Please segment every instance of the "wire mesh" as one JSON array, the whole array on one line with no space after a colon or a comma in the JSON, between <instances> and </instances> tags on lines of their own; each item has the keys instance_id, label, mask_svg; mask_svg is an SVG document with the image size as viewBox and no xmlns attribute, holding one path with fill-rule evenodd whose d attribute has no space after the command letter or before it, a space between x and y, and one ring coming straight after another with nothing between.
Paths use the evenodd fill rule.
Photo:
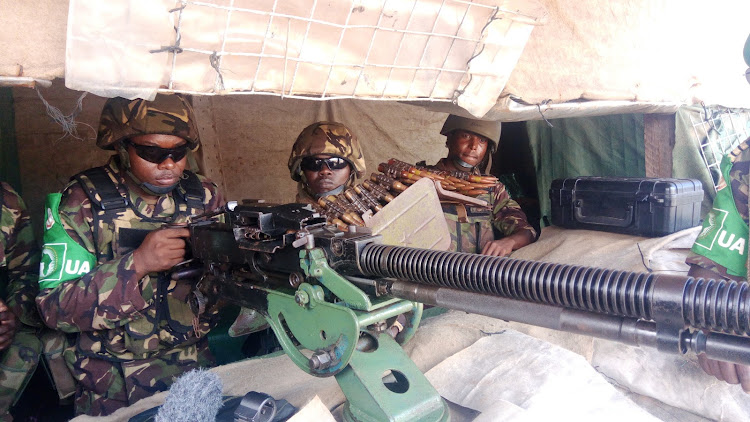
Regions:
<instances>
[{"instance_id":1,"label":"wire mesh","mask_svg":"<svg viewBox=\"0 0 750 422\"><path fill-rule=\"evenodd\" d=\"M297 10L297 14L283 9L285 2L251 2L239 0L195 1L183 0L171 11L175 24L176 44L151 52L171 55L168 83L159 91L198 94L271 94L285 97L323 100L343 98L392 99L439 101L453 101L460 84L483 74L474 72L470 75L468 63L486 40L486 29L493 20L499 20L498 13L519 14L515 11L464 0L385 0L381 3L352 0L343 19L320 19L325 5L314 0L307 10ZM181 83L181 67L193 66L190 61L209 62L215 72L207 90L195 90L192 84ZM195 33L195 22L186 24L186 17L198 15L213 16L220 33L213 48L206 48L206 34ZM324 58L309 55L308 45L315 42L315 34L328 31L332 36ZM312 70L326 74L315 93L300 87L299 79L308 78ZM279 65L283 62L278 88L263 79L270 71L269 61ZM358 36L363 47L362 56L357 60L345 47L348 41ZM391 46L390 60L385 60L382 53L375 54L383 41L397 39ZM239 23L253 21L259 30L254 40L251 31L238 27ZM366 3L370 16L379 7L377 19L369 23L361 23ZM394 20L393 10L409 12L408 19ZM293 39L294 31L301 28L304 35L299 42ZM415 42L425 46L417 55L411 47ZM437 87L452 86L451 93ZM371 34L370 39L363 39L362 34ZM358 15L360 21L354 22L353 15ZM247 65L240 70L237 63Z\"/></svg>"},{"instance_id":2,"label":"wire mesh","mask_svg":"<svg viewBox=\"0 0 750 422\"><path fill-rule=\"evenodd\" d=\"M700 150L703 161L710 173L714 184L714 188L717 188L720 178L720 164L723 156L729 153L750 136L750 110L740 109L716 108L704 106L703 112L698 119L692 113L690 116L693 132L700 145Z\"/></svg>"}]
</instances>

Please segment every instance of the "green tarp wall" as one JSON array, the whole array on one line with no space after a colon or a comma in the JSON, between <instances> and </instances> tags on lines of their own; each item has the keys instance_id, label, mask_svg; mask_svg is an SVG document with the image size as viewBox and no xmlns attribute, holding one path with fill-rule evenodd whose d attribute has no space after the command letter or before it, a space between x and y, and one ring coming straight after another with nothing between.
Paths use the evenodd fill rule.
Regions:
<instances>
[{"instance_id":1,"label":"green tarp wall","mask_svg":"<svg viewBox=\"0 0 750 422\"><path fill-rule=\"evenodd\" d=\"M526 124L534 165L536 169L540 205L543 227L550 219L550 208L549 190L553 179L582 176L596 176L645 177L645 167L643 133L643 116L639 114L626 114L595 117L555 119L549 121L552 126L543 121L531 121Z\"/></svg>"},{"instance_id":2,"label":"green tarp wall","mask_svg":"<svg viewBox=\"0 0 750 422\"><path fill-rule=\"evenodd\" d=\"M645 177L644 125L642 114L625 114L595 117L555 119L550 120L551 126L544 121L530 121L525 124L536 174L542 220L542 226L546 225L544 217L549 220L551 209L549 190L553 179L581 176L600 176ZM721 119L715 118L708 132L695 131L693 125L704 120L708 111L700 107L690 107L684 106L675 112L675 145L673 151L673 177L699 179L703 185L705 195L702 208L702 215L708 212L715 193L714 182L701 154L701 145L707 137L721 141L722 145L727 144L726 139L734 140L735 144L745 138L744 133L750 133L750 113L733 113L730 120L727 110L714 109L713 114L725 113Z\"/></svg>"}]
</instances>

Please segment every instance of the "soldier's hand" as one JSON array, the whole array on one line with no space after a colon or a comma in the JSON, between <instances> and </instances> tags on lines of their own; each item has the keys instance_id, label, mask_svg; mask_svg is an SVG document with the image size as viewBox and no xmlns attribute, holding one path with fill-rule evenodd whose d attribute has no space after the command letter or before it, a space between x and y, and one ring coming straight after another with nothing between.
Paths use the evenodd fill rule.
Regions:
<instances>
[{"instance_id":1,"label":"soldier's hand","mask_svg":"<svg viewBox=\"0 0 750 422\"><path fill-rule=\"evenodd\" d=\"M750 393L750 366L721 361L710 359L703 353L698 355L699 364L706 373L730 384L740 384L743 389L746 393Z\"/></svg>"},{"instance_id":2,"label":"soldier's hand","mask_svg":"<svg viewBox=\"0 0 750 422\"><path fill-rule=\"evenodd\" d=\"M166 228L153 231L146 236L143 242L134 252L133 258L135 266L136 274L141 278L149 273L168 270L184 260L186 244L185 240L190 234L189 229L180 227L181 228Z\"/></svg>"},{"instance_id":3,"label":"soldier's hand","mask_svg":"<svg viewBox=\"0 0 750 422\"><path fill-rule=\"evenodd\" d=\"M509 237L506 237L501 239L486 243L483 248L481 254L483 255L498 256L502 257L509 256L513 250L513 248L515 245L515 240Z\"/></svg>"},{"instance_id":4,"label":"soldier's hand","mask_svg":"<svg viewBox=\"0 0 750 422\"><path fill-rule=\"evenodd\" d=\"M16 316L8 307L4 301L0 300L0 350L6 349L12 342L18 326L18 321Z\"/></svg>"}]
</instances>

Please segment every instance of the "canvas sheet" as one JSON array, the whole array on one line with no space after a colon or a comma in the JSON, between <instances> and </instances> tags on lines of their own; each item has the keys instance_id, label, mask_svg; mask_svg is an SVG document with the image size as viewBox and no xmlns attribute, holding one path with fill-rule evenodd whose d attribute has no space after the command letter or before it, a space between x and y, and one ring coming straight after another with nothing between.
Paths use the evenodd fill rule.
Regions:
<instances>
[{"instance_id":1,"label":"canvas sheet","mask_svg":"<svg viewBox=\"0 0 750 422\"><path fill-rule=\"evenodd\" d=\"M606 2L595 0L536 0L500 3L533 10L541 7L546 15L546 23L536 26L511 70L505 69L507 83L495 106L484 116L491 119L516 120L538 119L538 105L543 111L547 103L576 105L576 101L622 101L620 112L640 112L632 109L632 104L664 103L717 104L734 107L750 107L750 87L743 78L742 46L747 36L746 16L750 13L750 3L741 0L707 3L697 0L675 1L629 0ZM4 29L0 37L0 76L18 76L47 79L64 76L66 61L66 42L68 27L68 1L43 0L31 2L0 2L0 23ZM226 16L218 13L209 20L212 30L201 40L216 43L216 35L226 27ZM189 72L202 83L211 86L217 82L215 72L203 63L198 72ZM575 106L570 110L552 111L551 118L602 113L596 106L587 111ZM225 76L233 79L237 67L253 57L238 57L237 64ZM235 43L246 43L246 34L239 30ZM107 46L97 54L112 54L115 48ZM615 113L618 106L611 103L607 113ZM446 103L452 111L461 110L459 106ZM278 32L286 32L286 26L282 21ZM527 113L521 117L519 107L526 107ZM103 18L88 23L96 26ZM116 78L120 73L101 76ZM543 13L532 13L537 19ZM167 66L163 61L158 68ZM352 87L348 84L336 88Z\"/></svg>"},{"instance_id":2,"label":"canvas sheet","mask_svg":"<svg viewBox=\"0 0 750 422\"><path fill-rule=\"evenodd\" d=\"M88 91L104 96L137 97L151 99L159 88L195 93L222 94L237 91L293 96L393 99L415 98L454 102L479 118L494 106L534 27L547 13L533 0L509 0L455 1L421 0L389 2L339 0L322 3L310 0L297 0L274 3L261 0L214 0L203 2L185 1L178 5L172 0L121 0L105 2L71 0L68 18L65 77L68 88Z\"/></svg>"}]
</instances>

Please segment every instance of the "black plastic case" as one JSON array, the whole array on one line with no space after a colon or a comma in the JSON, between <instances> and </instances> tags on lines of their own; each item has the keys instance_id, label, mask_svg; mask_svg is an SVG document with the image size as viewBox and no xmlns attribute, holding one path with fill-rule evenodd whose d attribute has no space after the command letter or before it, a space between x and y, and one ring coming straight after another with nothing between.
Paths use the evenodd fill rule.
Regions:
<instances>
[{"instance_id":1,"label":"black plastic case","mask_svg":"<svg viewBox=\"0 0 750 422\"><path fill-rule=\"evenodd\" d=\"M693 179L655 178L581 177L553 180L550 191L552 224L566 228L595 230L654 237L670 234L699 224L703 192L701 182Z\"/></svg>"}]
</instances>

